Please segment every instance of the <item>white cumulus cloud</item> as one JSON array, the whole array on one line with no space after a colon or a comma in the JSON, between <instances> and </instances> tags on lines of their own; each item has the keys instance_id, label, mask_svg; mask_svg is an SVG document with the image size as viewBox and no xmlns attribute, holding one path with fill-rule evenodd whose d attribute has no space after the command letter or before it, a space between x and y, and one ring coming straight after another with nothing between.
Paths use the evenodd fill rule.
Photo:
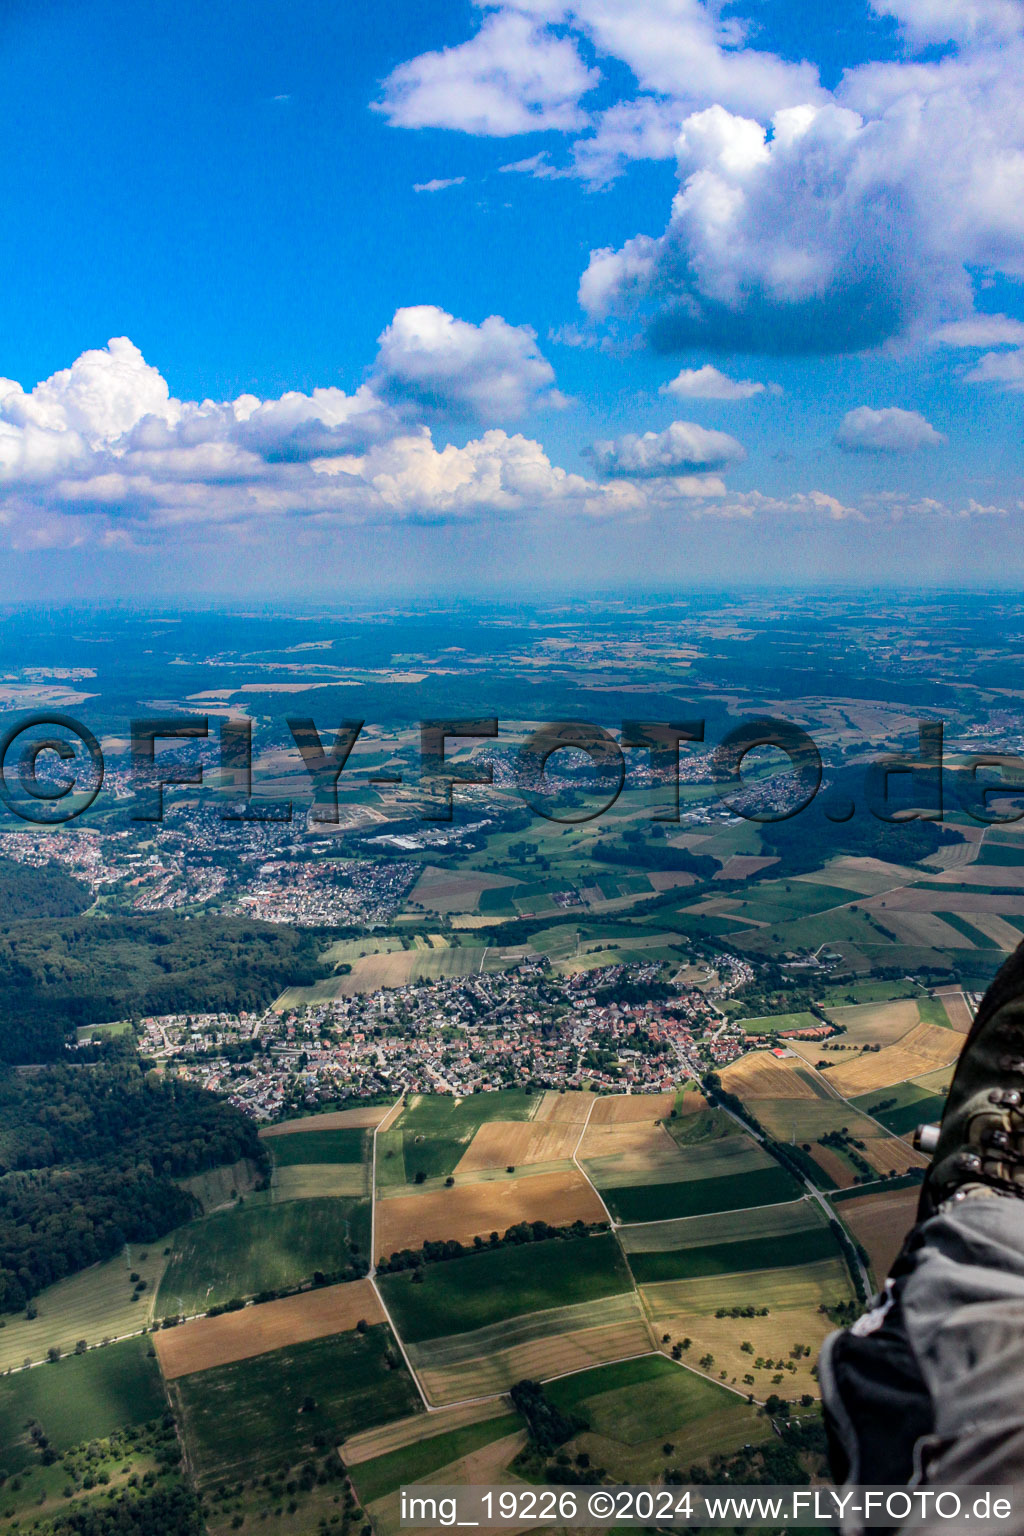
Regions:
<instances>
[{"instance_id":1,"label":"white cumulus cloud","mask_svg":"<svg viewBox=\"0 0 1024 1536\"><path fill-rule=\"evenodd\" d=\"M1007 390L1018 392L1024 389L1024 350L1015 350L1008 352L988 352L980 358L974 368L965 375L967 382L997 385Z\"/></svg>"},{"instance_id":2,"label":"white cumulus cloud","mask_svg":"<svg viewBox=\"0 0 1024 1536\"><path fill-rule=\"evenodd\" d=\"M1019 345L1024 343L1024 323L1001 314L975 314L965 319L948 323L940 327L933 333L931 340L941 345L963 349L993 347L1004 345Z\"/></svg>"},{"instance_id":3,"label":"white cumulus cloud","mask_svg":"<svg viewBox=\"0 0 1024 1536\"><path fill-rule=\"evenodd\" d=\"M462 44L421 55L398 66L385 80L381 100L376 104L392 124L407 128L435 127L462 130L474 134L502 137L545 129L579 130L588 120L579 100L599 82L598 72L585 66L573 39L554 35L513 9L487 15L476 35Z\"/></svg>"},{"instance_id":4,"label":"white cumulus cloud","mask_svg":"<svg viewBox=\"0 0 1024 1536\"><path fill-rule=\"evenodd\" d=\"M711 365L705 365L698 369L684 369L672 380L661 387L660 392L680 399L700 399L732 402L748 400L765 393L767 386L763 383L752 380L736 380Z\"/></svg>"},{"instance_id":5,"label":"white cumulus cloud","mask_svg":"<svg viewBox=\"0 0 1024 1536\"><path fill-rule=\"evenodd\" d=\"M458 319L436 306L424 305L400 309L380 338L372 385L383 398L425 410L481 419L516 417L539 405L560 405L564 400L555 389L555 371L539 350L536 333L527 326L513 326L499 316L491 316L478 325Z\"/></svg>"},{"instance_id":6,"label":"white cumulus cloud","mask_svg":"<svg viewBox=\"0 0 1024 1536\"><path fill-rule=\"evenodd\" d=\"M616 439L596 442L588 452L601 475L644 479L690 475L708 471L720 470L743 461L746 455L742 445L730 435L720 431L707 429L691 422L675 421L661 433L627 434Z\"/></svg>"},{"instance_id":7,"label":"white cumulus cloud","mask_svg":"<svg viewBox=\"0 0 1024 1536\"><path fill-rule=\"evenodd\" d=\"M836 444L844 451L883 454L909 453L927 447L940 445L947 440L920 413L893 407L876 410L865 405L846 414L836 435Z\"/></svg>"}]
</instances>

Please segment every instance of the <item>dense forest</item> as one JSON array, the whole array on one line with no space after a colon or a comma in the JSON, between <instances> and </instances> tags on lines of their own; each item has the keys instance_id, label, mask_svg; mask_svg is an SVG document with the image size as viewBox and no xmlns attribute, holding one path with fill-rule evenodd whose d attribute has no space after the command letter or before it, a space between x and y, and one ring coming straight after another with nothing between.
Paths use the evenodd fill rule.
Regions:
<instances>
[{"instance_id":1,"label":"dense forest","mask_svg":"<svg viewBox=\"0 0 1024 1536\"><path fill-rule=\"evenodd\" d=\"M87 887L73 878L57 864L39 867L22 864L8 858L0 858L0 923L5 924L25 919L74 917L91 905L92 897Z\"/></svg>"},{"instance_id":2,"label":"dense forest","mask_svg":"<svg viewBox=\"0 0 1024 1536\"><path fill-rule=\"evenodd\" d=\"M0 1060L21 1064L56 1060L62 1054L65 1040L77 1027L143 1014L182 1011L233 1011L266 1006L286 984L308 984L321 976L317 941L309 932L261 922L206 916L51 919L13 924L0 931Z\"/></svg>"},{"instance_id":3,"label":"dense forest","mask_svg":"<svg viewBox=\"0 0 1024 1536\"><path fill-rule=\"evenodd\" d=\"M202 1536L205 1529L196 1497L183 1483L167 1488L158 1487L140 1497L123 1492L108 1504L91 1504L71 1510L57 1518L50 1528L54 1536Z\"/></svg>"},{"instance_id":4,"label":"dense forest","mask_svg":"<svg viewBox=\"0 0 1024 1536\"><path fill-rule=\"evenodd\" d=\"M100 1061L82 1066L54 1066L28 1076L0 1066L0 1312L18 1310L47 1285L117 1252L124 1242L152 1242L197 1213L194 1198L172 1181L209 1168L249 1158L262 1164L266 1161L254 1124L233 1107L190 1085L161 1080L143 1072L129 1042L120 1040L104 1047Z\"/></svg>"}]
</instances>

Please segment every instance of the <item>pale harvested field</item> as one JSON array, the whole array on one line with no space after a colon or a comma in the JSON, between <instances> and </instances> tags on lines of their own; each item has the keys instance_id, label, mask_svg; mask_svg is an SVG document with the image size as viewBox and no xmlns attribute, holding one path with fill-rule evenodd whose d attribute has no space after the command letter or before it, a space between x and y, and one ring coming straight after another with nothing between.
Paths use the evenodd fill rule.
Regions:
<instances>
[{"instance_id":1,"label":"pale harvested field","mask_svg":"<svg viewBox=\"0 0 1024 1536\"><path fill-rule=\"evenodd\" d=\"M633 1321L643 1316L636 1292L631 1290L614 1296L553 1308L505 1319L471 1331L407 1345L409 1357L416 1368L434 1369L456 1365L540 1340Z\"/></svg>"},{"instance_id":2,"label":"pale harvested field","mask_svg":"<svg viewBox=\"0 0 1024 1536\"><path fill-rule=\"evenodd\" d=\"M370 1281L366 1279L311 1291L212 1318L201 1318L152 1336L164 1377L169 1380L300 1343L352 1329L361 1318L372 1324L385 1321L383 1310Z\"/></svg>"},{"instance_id":3,"label":"pale harvested field","mask_svg":"<svg viewBox=\"0 0 1024 1536\"><path fill-rule=\"evenodd\" d=\"M858 1110L837 1099L795 1100L759 1100L757 1108L758 1118L772 1136L781 1141L815 1142L820 1135L845 1125L851 1135L863 1139L880 1134L878 1124ZM831 1069L822 1075L828 1080L832 1074Z\"/></svg>"},{"instance_id":4,"label":"pale harvested field","mask_svg":"<svg viewBox=\"0 0 1024 1536\"><path fill-rule=\"evenodd\" d=\"M308 1165L293 1165L275 1169L271 1189L271 1199L276 1202L327 1197L341 1197L362 1196L369 1191L369 1169L361 1164L312 1164Z\"/></svg>"},{"instance_id":5,"label":"pale harvested field","mask_svg":"<svg viewBox=\"0 0 1024 1536\"><path fill-rule=\"evenodd\" d=\"M431 1482L436 1486L484 1486L507 1487L521 1486L523 1481L506 1470L527 1441L524 1430L497 1441L431 1474ZM372 1515L374 1530L381 1536L399 1536L403 1528L401 1521L401 1492L397 1491L368 1505L367 1510ZM424 1536L449 1536L452 1526L418 1528ZM502 1536L513 1536L517 1528L505 1525L502 1529ZM489 1536L489 1528L479 1527L480 1536ZM536 1524L527 1527L536 1531Z\"/></svg>"},{"instance_id":6,"label":"pale harvested field","mask_svg":"<svg viewBox=\"0 0 1024 1536\"><path fill-rule=\"evenodd\" d=\"M797 877L804 883L823 884L849 890L855 895L873 895L906 884L922 877L920 872L908 868L872 858L849 857L833 860L821 871Z\"/></svg>"},{"instance_id":7,"label":"pale harvested field","mask_svg":"<svg viewBox=\"0 0 1024 1536\"><path fill-rule=\"evenodd\" d=\"M948 1091L955 1069L955 1063L929 1073L923 1074L913 1080L914 1084L929 1094L944 1094Z\"/></svg>"},{"instance_id":8,"label":"pale harvested field","mask_svg":"<svg viewBox=\"0 0 1024 1536\"><path fill-rule=\"evenodd\" d=\"M820 1388L812 1374L824 1337L835 1328L828 1316L818 1311L817 1305L787 1307L772 1306L770 1316L738 1319L717 1317L707 1313L679 1314L673 1318L671 1330L673 1340L689 1337L694 1341L684 1358L695 1363L709 1350L715 1358L711 1373L716 1379L724 1368L727 1372L727 1382L764 1400L773 1390L790 1399L806 1392L820 1398ZM796 1345L809 1345L812 1353L794 1361L795 1371L784 1370L781 1384L773 1382L777 1372L773 1365L756 1368L755 1360L789 1361ZM740 1350L743 1341L753 1345L753 1354ZM754 1375L754 1384L743 1382L746 1374Z\"/></svg>"},{"instance_id":9,"label":"pale harvested field","mask_svg":"<svg viewBox=\"0 0 1024 1536\"><path fill-rule=\"evenodd\" d=\"M654 1122L668 1117L675 1104L675 1093L669 1092L647 1095L619 1095L598 1098L593 1110L588 1128L604 1125L616 1125L634 1122Z\"/></svg>"},{"instance_id":10,"label":"pale harvested field","mask_svg":"<svg viewBox=\"0 0 1024 1536\"><path fill-rule=\"evenodd\" d=\"M169 1234L148 1245L131 1245L128 1251L47 1288L36 1299L37 1317L30 1320L24 1314L8 1315L0 1332L0 1372L22 1365L27 1360L42 1361L50 1347L57 1347L65 1354L72 1352L78 1340L85 1338L90 1346L143 1329L152 1321L155 1299L168 1261L163 1252L172 1239ZM132 1270L147 1281L147 1289L136 1302L131 1300L135 1288L128 1276Z\"/></svg>"},{"instance_id":11,"label":"pale harvested field","mask_svg":"<svg viewBox=\"0 0 1024 1536\"><path fill-rule=\"evenodd\" d=\"M978 947L971 939L932 912L916 911L906 911L892 912L886 907L880 919L883 924L896 934L898 939L908 945L948 949L972 950Z\"/></svg>"},{"instance_id":12,"label":"pale harvested field","mask_svg":"<svg viewBox=\"0 0 1024 1536\"><path fill-rule=\"evenodd\" d=\"M865 1149L862 1154L873 1167L880 1173L896 1172L902 1174L913 1168L927 1167L928 1159L915 1151L908 1141L892 1136L877 1136L865 1140Z\"/></svg>"},{"instance_id":13,"label":"pale harvested field","mask_svg":"<svg viewBox=\"0 0 1024 1536\"><path fill-rule=\"evenodd\" d=\"M910 1032L896 1045L884 1048L881 1052L864 1054L849 1062L842 1061L828 1072L828 1079L840 1093L851 1097L903 1081L947 1064L957 1055L962 1041L956 1033L937 1026L921 1023Z\"/></svg>"},{"instance_id":14,"label":"pale harvested field","mask_svg":"<svg viewBox=\"0 0 1024 1536\"><path fill-rule=\"evenodd\" d=\"M658 892L685 887L696 883L696 877L684 871L645 871L654 890Z\"/></svg>"},{"instance_id":15,"label":"pale harvested field","mask_svg":"<svg viewBox=\"0 0 1024 1536\"><path fill-rule=\"evenodd\" d=\"M880 1284L887 1274L915 1220L919 1194L918 1189L911 1188L893 1191L884 1191L846 1202L839 1208L845 1222L869 1254L876 1281Z\"/></svg>"},{"instance_id":16,"label":"pale harvested field","mask_svg":"<svg viewBox=\"0 0 1024 1536\"><path fill-rule=\"evenodd\" d=\"M1021 932L999 916L989 913L972 914L971 921L972 925L999 947L1008 953L1014 951L1022 941Z\"/></svg>"},{"instance_id":17,"label":"pale harvested field","mask_svg":"<svg viewBox=\"0 0 1024 1536\"><path fill-rule=\"evenodd\" d=\"M593 1095L584 1092L570 1091L564 1093L548 1090L540 1099L533 1118L535 1123L574 1123L579 1127L585 1122L591 1105L594 1101Z\"/></svg>"},{"instance_id":18,"label":"pale harvested field","mask_svg":"<svg viewBox=\"0 0 1024 1536\"><path fill-rule=\"evenodd\" d=\"M261 1139L288 1134L349 1128L374 1128L383 1120L393 1105L377 1105L357 1106L347 1110L327 1113L286 1121L262 1129L259 1133Z\"/></svg>"},{"instance_id":19,"label":"pale harvested field","mask_svg":"<svg viewBox=\"0 0 1024 1536\"><path fill-rule=\"evenodd\" d=\"M616 1126L588 1127L578 1154L590 1177L601 1187L619 1187L633 1184L671 1182L688 1175L687 1158L661 1124L625 1123Z\"/></svg>"},{"instance_id":20,"label":"pale harvested field","mask_svg":"<svg viewBox=\"0 0 1024 1536\"><path fill-rule=\"evenodd\" d=\"M539 1122L535 1121L521 1122L489 1121L480 1126L455 1170L456 1177L487 1169L571 1160L580 1133L581 1123L568 1120Z\"/></svg>"},{"instance_id":21,"label":"pale harvested field","mask_svg":"<svg viewBox=\"0 0 1024 1536\"><path fill-rule=\"evenodd\" d=\"M740 1216L734 1211L655 1222L623 1228L619 1235L626 1252L649 1252L672 1251L718 1243L780 1236L821 1227L825 1221L816 1202L802 1198L787 1203L747 1210Z\"/></svg>"},{"instance_id":22,"label":"pale harvested field","mask_svg":"<svg viewBox=\"0 0 1024 1536\"><path fill-rule=\"evenodd\" d=\"M425 1241L453 1239L468 1244L477 1234L486 1237L494 1230L502 1232L521 1221L543 1220L554 1226L570 1225L578 1219L588 1223L608 1220L606 1212L587 1180L576 1171L530 1175L502 1180L476 1182L411 1196L405 1195L378 1200L376 1208L376 1237L378 1254L387 1254L407 1248L419 1248Z\"/></svg>"},{"instance_id":23,"label":"pale harvested field","mask_svg":"<svg viewBox=\"0 0 1024 1536\"><path fill-rule=\"evenodd\" d=\"M591 1135L589 1129L580 1156L589 1175L601 1189L705 1179L751 1172L770 1165L770 1160L750 1137L739 1135L726 1137L705 1145L678 1147L663 1128L651 1126L648 1138L648 1127L633 1128L643 1134L633 1143L629 1136L630 1127L612 1128Z\"/></svg>"},{"instance_id":24,"label":"pale harvested field","mask_svg":"<svg viewBox=\"0 0 1024 1536\"><path fill-rule=\"evenodd\" d=\"M838 1258L822 1260L809 1265L664 1282L641 1287L641 1295L652 1321L664 1330L675 1316L712 1313L720 1307L767 1305L771 1308L816 1307L823 1302L829 1304L850 1298L851 1288L844 1262ZM739 1320L730 1320L738 1327Z\"/></svg>"},{"instance_id":25,"label":"pale harvested field","mask_svg":"<svg viewBox=\"0 0 1024 1536\"><path fill-rule=\"evenodd\" d=\"M974 912L1024 916L1024 894L999 896L982 892L963 890L955 887L948 890L909 888L893 892L886 897L886 908L880 909L876 900L864 902L865 908L874 911L884 924L886 915L893 910L935 912L947 911L960 914L970 918Z\"/></svg>"},{"instance_id":26,"label":"pale harvested field","mask_svg":"<svg viewBox=\"0 0 1024 1536\"><path fill-rule=\"evenodd\" d=\"M467 1397L504 1392L521 1379L546 1379L652 1351L651 1336L645 1323L639 1317L634 1321L597 1327L563 1335L551 1336L451 1366L417 1370L424 1389L431 1402L442 1404Z\"/></svg>"},{"instance_id":27,"label":"pale harvested field","mask_svg":"<svg viewBox=\"0 0 1024 1536\"><path fill-rule=\"evenodd\" d=\"M968 865L949 869L935 876L936 883L969 886L974 885L1012 887L1024 890L1024 866L1012 865L1004 867L989 865Z\"/></svg>"},{"instance_id":28,"label":"pale harvested field","mask_svg":"<svg viewBox=\"0 0 1024 1536\"><path fill-rule=\"evenodd\" d=\"M352 1436L338 1448L345 1463L353 1466L451 1430L492 1418L502 1411L504 1405L491 1400L469 1403L428 1414L421 1411L410 1416Z\"/></svg>"},{"instance_id":29,"label":"pale harvested field","mask_svg":"<svg viewBox=\"0 0 1024 1536\"><path fill-rule=\"evenodd\" d=\"M794 1058L777 1058L766 1052L753 1052L726 1067L721 1075L723 1085L742 1099L812 1099L822 1096L793 1069L800 1063Z\"/></svg>"},{"instance_id":30,"label":"pale harvested field","mask_svg":"<svg viewBox=\"0 0 1024 1536\"><path fill-rule=\"evenodd\" d=\"M896 1043L921 1022L916 1000L912 998L876 1004L864 1004L829 1008L825 1010L830 1019L845 1030L841 1043L890 1045ZM821 1053L820 1042L796 1042L792 1045Z\"/></svg>"}]
</instances>

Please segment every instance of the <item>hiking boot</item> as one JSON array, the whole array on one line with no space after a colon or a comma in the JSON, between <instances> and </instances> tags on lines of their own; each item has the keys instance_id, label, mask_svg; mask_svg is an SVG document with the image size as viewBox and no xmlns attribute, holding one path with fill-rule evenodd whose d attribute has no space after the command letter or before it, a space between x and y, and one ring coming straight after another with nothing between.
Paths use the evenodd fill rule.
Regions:
<instances>
[{"instance_id":1,"label":"hiking boot","mask_svg":"<svg viewBox=\"0 0 1024 1536\"><path fill-rule=\"evenodd\" d=\"M1009 1195L1024 1198L1024 957L1019 949L1003 966L985 996L960 1055L920 1199L918 1220L928 1219L943 1201L972 1193ZM922 1147L928 1149L930 1127L923 1128Z\"/></svg>"}]
</instances>

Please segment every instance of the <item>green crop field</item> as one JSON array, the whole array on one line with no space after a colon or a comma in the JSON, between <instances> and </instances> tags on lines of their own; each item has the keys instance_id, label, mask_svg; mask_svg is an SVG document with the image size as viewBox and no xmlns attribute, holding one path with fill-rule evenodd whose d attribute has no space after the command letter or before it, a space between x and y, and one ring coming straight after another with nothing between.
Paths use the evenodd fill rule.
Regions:
<instances>
[{"instance_id":1,"label":"green crop field","mask_svg":"<svg viewBox=\"0 0 1024 1536\"><path fill-rule=\"evenodd\" d=\"M289 1461L310 1450L321 1436L334 1445L350 1434L414 1413L420 1405L414 1384L398 1358L387 1325L378 1325L361 1334L353 1331L281 1349L250 1359L180 1378L171 1389L187 1447L201 1487L221 1478L240 1478L267 1472L268 1462Z\"/></svg>"},{"instance_id":2,"label":"green crop field","mask_svg":"<svg viewBox=\"0 0 1024 1536\"><path fill-rule=\"evenodd\" d=\"M658 1354L597 1368L546 1385L545 1392L563 1412L579 1414L595 1432L630 1446L669 1434L715 1410L736 1403L735 1395Z\"/></svg>"},{"instance_id":3,"label":"green crop field","mask_svg":"<svg viewBox=\"0 0 1024 1536\"><path fill-rule=\"evenodd\" d=\"M775 1165L736 1176L722 1176L667 1184L630 1186L608 1189L605 1193L606 1202L616 1220L625 1223L641 1223L789 1201L802 1192L793 1177L781 1167Z\"/></svg>"},{"instance_id":4,"label":"green crop field","mask_svg":"<svg viewBox=\"0 0 1024 1536\"><path fill-rule=\"evenodd\" d=\"M269 1149L278 1167L302 1165L342 1163L359 1163L363 1159L368 1138L364 1130L349 1127L344 1129L299 1131L264 1139L264 1146Z\"/></svg>"},{"instance_id":5,"label":"green crop field","mask_svg":"<svg viewBox=\"0 0 1024 1536\"><path fill-rule=\"evenodd\" d=\"M417 1173L422 1172L429 1178L447 1177L455 1168L480 1125L491 1120L525 1121L531 1118L539 1101L539 1095L530 1095L518 1090L509 1090L498 1093L474 1094L462 1099L446 1095L413 1096L391 1127L377 1137L377 1176L381 1187L391 1187L413 1182Z\"/></svg>"},{"instance_id":6,"label":"green crop field","mask_svg":"<svg viewBox=\"0 0 1024 1536\"><path fill-rule=\"evenodd\" d=\"M719 1213L622 1228L620 1236L627 1253L663 1251L687 1248L700 1248L719 1243L727 1243L739 1238L743 1240L773 1238L827 1227L827 1219L816 1201L805 1198L786 1203L745 1210L741 1223L734 1212Z\"/></svg>"},{"instance_id":7,"label":"green crop field","mask_svg":"<svg viewBox=\"0 0 1024 1536\"><path fill-rule=\"evenodd\" d=\"M443 1337L487 1326L511 1317L600 1298L631 1290L632 1282L619 1245L610 1233L592 1237L504 1247L460 1259L422 1266L422 1283L414 1283L412 1271L380 1276L379 1285L403 1339L412 1342Z\"/></svg>"},{"instance_id":8,"label":"green crop field","mask_svg":"<svg viewBox=\"0 0 1024 1536\"><path fill-rule=\"evenodd\" d=\"M144 1338L126 1340L0 1379L0 1454L4 1468L11 1473L40 1460L25 1428L30 1420L37 1421L55 1451L61 1453L84 1441L105 1436L121 1427L143 1423L162 1415L166 1406L156 1359L149 1356L150 1342Z\"/></svg>"},{"instance_id":9,"label":"green crop field","mask_svg":"<svg viewBox=\"0 0 1024 1536\"><path fill-rule=\"evenodd\" d=\"M812 1014L805 1012L785 1013L754 1018L743 1018L737 1021L747 1034L763 1034L774 1033L784 1030L813 1029L820 1026L821 1021Z\"/></svg>"},{"instance_id":10,"label":"green crop field","mask_svg":"<svg viewBox=\"0 0 1024 1536\"><path fill-rule=\"evenodd\" d=\"M363 1462L351 1471L361 1502L368 1504L398 1489L402 1484L423 1481L442 1468L483 1447L514 1433L523 1427L518 1414L512 1413L457 1428Z\"/></svg>"},{"instance_id":11,"label":"green crop field","mask_svg":"<svg viewBox=\"0 0 1024 1536\"><path fill-rule=\"evenodd\" d=\"M810 1263L837 1256L838 1248L829 1228L821 1227L811 1230L667 1251L634 1252L628 1259L638 1284L651 1284L663 1281L777 1268Z\"/></svg>"},{"instance_id":12,"label":"green crop field","mask_svg":"<svg viewBox=\"0 0 1024 1536\"><path fill-rule=\"evenodd\" d=\"M230 1300L299 1283L319 1270L329 1275L345 1268L354 1241L365 1257L369 1250L369 1202L353 1199L304 1199L271 1205L246 1205L213 1215L179 1231L157 1298L156 1315L201 1312Z\"/></svg>"}]
</instances>

